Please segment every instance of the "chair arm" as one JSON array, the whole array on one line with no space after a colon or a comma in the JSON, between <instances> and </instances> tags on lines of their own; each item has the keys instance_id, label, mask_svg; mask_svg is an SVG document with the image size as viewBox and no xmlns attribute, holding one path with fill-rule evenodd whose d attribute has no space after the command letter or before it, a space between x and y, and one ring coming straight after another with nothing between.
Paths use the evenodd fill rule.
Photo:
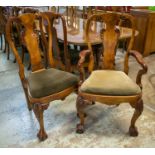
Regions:
<instances>
[{"instance_id":1,"label":"chair arm","mask_svg":"<svg viewBox=\"0 0 155 155\"><path fill-rule=\"evenodd\" d=\"M84 50L80 52L79 55L78 68L78 69L80 73L80 83L84 81L85 77L84 67L84 63L86 58L86 56L90 55L91 51L90 53L90 50Z\"/></svg>"},{"instance_id":2,"label":"chair arm","mask_svg":"<svg viewBox=\"0 0 155 155\"><path fill-rule=\"evenodd\" d=\"M141 66L143 68L140 70L139 71L136 78L136 82L140 87L142 89L141 79L143 74L147 73L148 68L146 64L143 59L143 57L139 52L135 50L131 50L129 53L129 55L133 56Z\"/></svg>"}]
</instances>

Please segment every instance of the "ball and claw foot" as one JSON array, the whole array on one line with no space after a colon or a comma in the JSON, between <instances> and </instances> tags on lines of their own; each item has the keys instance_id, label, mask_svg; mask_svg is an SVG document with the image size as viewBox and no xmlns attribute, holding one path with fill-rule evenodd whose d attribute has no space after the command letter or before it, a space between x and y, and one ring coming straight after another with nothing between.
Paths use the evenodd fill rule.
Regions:
<instances>
[{"instance_id":1,"label":"ball and claw foot","mask_svg":"<svg viewBox=\"0 0 155 155\"><path fill-rule=\"evenodd\" d=\"M84 126L80 124L77 124L76 133L80 134L84 133Z\"/></svg>"},{"instance_id":2,"label":"ball and claw foot","mask_svg":"<svg viewBox=\"0 0 155 155\"><path fill-rule=\"evenodd\" d=\"M130 126L129 131L130 136L135 137L136 137L138 136L138 132L137 127L131 127Z\"/></svg>"},{"instance_id":3,"label":"ball and claw foot","mask_svg":"<svg viewBox=\"0 0 155 155\"><path fill-rule=\"evenodd\" d=\"M47 139L48 136L47 135L45 131L41 130L40 130L37 135L37 137L38 137L40 141L45 141L43 140Z\"/></svg>"}]
</instances>

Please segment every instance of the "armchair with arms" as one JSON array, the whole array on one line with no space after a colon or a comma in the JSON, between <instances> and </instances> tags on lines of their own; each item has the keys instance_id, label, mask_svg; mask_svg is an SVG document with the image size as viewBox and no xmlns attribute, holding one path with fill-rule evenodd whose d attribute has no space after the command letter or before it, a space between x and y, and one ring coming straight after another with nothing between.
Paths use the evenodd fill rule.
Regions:
<instances>
[{"instance_id":1,"label":"armchair with arms","mask_svg":"<svg viewBox=\"0 0 155 155\"><path fill-rule=\"evenodd\" d=\"M80 118L80 122L77 126L77 133L84 133L85 111L85 107L93 102L98 102L103 103L109 105L118 105L122 103L127 102L135 109L135 111L132 117L130 126L129 131L130 136L138 136L138 131L135 125L136 121L139 117L143 111L142 88L141 79L143 74L147 73L147 66L143 60L141 54L137 51L131 50L134 42L135 30L135 23L134 18L130 15L122 15L115 13L105 13L98 15L94 15L89 18L87 22L85 34L89 49L84 51L80 55L80 59L78 63L78 67L80 72L80 86L78 91L77 104L76 103L77 108L77 112ZM132 29L132 33L124 59L124 71L115 71L115 60L116 52L118 41L120 34L121 28L117 25L122 18L126 18L131 21ZM103 27L101 28L100 35L102 40L103 46L103 51L102 64L99 66L103 69L94 70L94 58L92 49L91 44L89 40L89 29L91 22L95 20L99 20L103 22ZM137 75L136 82L133 81L128 75L129 66L128 61L130 56L134 57L141 66L142 68ZM86 80L85 75L83 64L88 54L90 59L88 68L90 75Z\"/></svg>"}]
</instances>

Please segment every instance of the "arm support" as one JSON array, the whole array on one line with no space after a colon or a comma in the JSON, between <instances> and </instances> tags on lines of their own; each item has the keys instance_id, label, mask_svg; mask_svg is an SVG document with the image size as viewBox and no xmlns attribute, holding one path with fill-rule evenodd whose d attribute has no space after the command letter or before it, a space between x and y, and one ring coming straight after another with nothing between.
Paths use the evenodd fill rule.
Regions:
<instances>
[{"instance_id":1,"label":"arm support","mask_svg":"<svg viewBox=\"0 0 155 155\"><path fill-rule=\"evenodd\" d=\"M84 67L84 63L87 55L90 55L91 51L90 53L90 50L84 50L79 53L79 58L80 56L78 63L78 69L80 73L80 83L84 81L85 77Z\"/></svg>"},{"instance_id":2,"label":"arm support","mask_svg":"<svg viewBox=\"0 0 155 155\"><path fill-rule=\"evenodd\" d=\"M143 74L147 73L148 68L144 61L142 56L138 51L132 50L129 52L129 57L130 55L134 57L141 66L143 68L140 70L139 71L136 78L136 82L141 88L142 89L141 79Z\"/></svg>"}]
</instances>

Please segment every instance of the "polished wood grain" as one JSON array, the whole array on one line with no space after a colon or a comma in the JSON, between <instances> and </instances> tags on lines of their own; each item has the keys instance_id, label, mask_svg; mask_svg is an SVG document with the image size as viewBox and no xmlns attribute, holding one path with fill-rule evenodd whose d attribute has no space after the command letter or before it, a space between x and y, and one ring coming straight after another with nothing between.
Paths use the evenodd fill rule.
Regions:
<instances>
[{"instance_id":1,"label":"polished wood grain","mask_svg":"<svg viewBox=\"0 0 155 155\"><path fill-rule=\"evenodd\" d=\"M132 50L136 31L135 28L135 18L130 15L125 14L125 15L118 14L114 13L103 13L105 14L98 15L94 15L89 18L86 25L85 36L86 34L86 40L88 44L88 50L84 50L80 56L80 59L78 65L79 70L80 74L80 81L79 86L85 81L85 73L83 64L85 61L86 56L89 56L90 58L88 69L89 73L91 73L94 69L94 57L92 49L91 38L90 31L91 21L97 21L99 20L107 24L101 29L100 34L103 46L102 53L103 55L101 65L101 69L111 70L115 70L115 58L117 46L121 33L121 31L118 26L117 28L115 23L119 23L121 19L128 19L130 22L131 27L131 31L130 38L125 56L124 65L124 71L127 75L128 73L129 68L128 61L130 56L133 56L141 66L143 68L138 71L136 82L142 90L142 87L141 80L143 73L144 75L147 71L147 66L144 61L141 54L139 52L135 51ZM141 114L143 110L143 108L142 93L135 95L124 96L120 95L118 96L102 95L82 92L79 87L79 88L77 100L76 104L78 116L80 117L80 122L77 126L77 133L83 133L84 131L85 113L85 109L89 103L90 105L91 103L96 101L109 105L118 105L122 103L127 102L135 109L135 111L132 117L131 122L129 129L129 134L132 136L138 136L138 131L135 125L136 120L138 119Z\"/></svg>"},{"instance_id":2,"label":"polished wood grain","mask_svg":"<svg viewBox=\"0 0 155 155\"><path fill-rule=\"evenodd\" d=\"M42 61L38 36L38 34L36 31L35 24L35 20L39 19L42 17L41 16L29 13L16 17L14 17L10 18L7 24L6 29L7 38L10 45L12 49L16 59L19 66L19 74L20 78L25 94L29 110L33 110L37 119L39 123L40 128L38 134L37 133L38 138L42 141L46 139L47 135L44 126L43 116L43 112L48 108L50 102L54 100L64 100L68 95L74 91L77 91L77 84L67 88L57 93L46 96L40 98L36 98L32 97L32 96L29 89L29 84L27 78L26 74L25 76L24 66L21 59L16 47L14 41L11 36L12 34L12 23L16 23L20 25L22 25L24 33L23 38L26 46L28 50L30 56L32 72L34 73L39 72L41 72L46 69ZM48 65L50 68L55 66L55 65L52 54L52 35L51 26L49 23L48 30L49 38L47 54L48 54ZM50 22L46 14L43 14L47 21L50 23Z\"/></svg>"}]
</instances>

